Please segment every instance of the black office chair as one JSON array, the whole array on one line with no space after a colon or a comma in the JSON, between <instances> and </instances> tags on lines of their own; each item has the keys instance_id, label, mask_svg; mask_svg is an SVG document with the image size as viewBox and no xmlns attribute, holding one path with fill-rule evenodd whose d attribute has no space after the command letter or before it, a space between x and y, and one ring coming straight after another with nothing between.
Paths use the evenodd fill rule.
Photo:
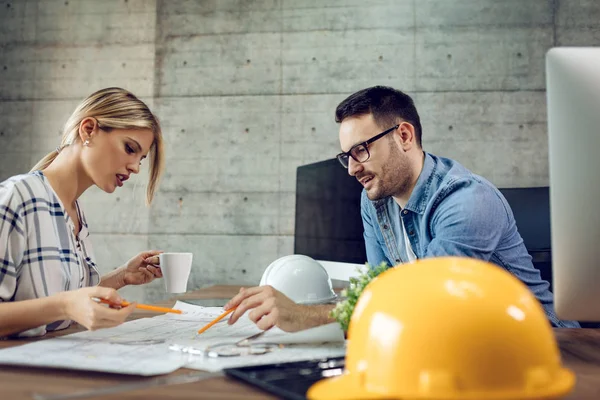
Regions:
<instances>
[{"instance_id":1,"label":"black office chair","mask_svg":"<svg viewBox=\"0 0 600 400\"><path fill-rule=\"evenodd\" d=\"M518 229L521 236L529 253L532 257L534 266L540 271L542 279L547 280L550 284L550 290L552 290L552 264L550 220L549 187L531 187L529 188L515 188L499 189L508 202L513 212Z\"/></svg>"}]
</instances>

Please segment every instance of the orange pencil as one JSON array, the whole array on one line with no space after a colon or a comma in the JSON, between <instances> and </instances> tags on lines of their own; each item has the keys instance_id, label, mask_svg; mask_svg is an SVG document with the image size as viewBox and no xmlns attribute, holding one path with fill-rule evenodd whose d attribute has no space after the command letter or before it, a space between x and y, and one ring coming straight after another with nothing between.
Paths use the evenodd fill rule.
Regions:
<instances>
[{"instance_id":1,"label":"orange pencil","mask_svg":"<svg viewBox=\"0 0 600 400\"><path fill-rule=\"evenodd\" d=\"M199 330L198 329L198 334L200 334L207 330L226 316L235 310L237 308L233 308L226 311L218 317L203 327Z\"/></svg>"},{"instance_id":2,"label":"orange pencil","mask_svg":"<svg viewBox=\"0 0 600 400\"><path fill-rule=\"evenodd\" d=\"M143 309L151 311L160 312L171 313L182 314L182 311L174 309L168 308L149 305L143 304L136 304L136 308ZM98 301L105 304L114 305L118 305L122 307L125 307L131 304L130 302L124 301L120 304L116 304L109 301L105 299L98 299Z\"/></svg>"}]
</instances>

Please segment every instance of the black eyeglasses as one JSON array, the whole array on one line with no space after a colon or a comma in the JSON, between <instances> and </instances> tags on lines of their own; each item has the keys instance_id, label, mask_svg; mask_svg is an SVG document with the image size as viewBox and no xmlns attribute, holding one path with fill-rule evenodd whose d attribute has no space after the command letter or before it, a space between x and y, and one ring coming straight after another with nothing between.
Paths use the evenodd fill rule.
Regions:
<instances>
[{"instance_id":1,"label":"black eyeglasses","mask_svg":"<svg viewBox=\"0 0 600 400\"><path fill-rule=\"evenodd\" d=\"M356 161L360 163L366 162L370 158L370 154L368 149L368 145L372 143L398 128L400 126L395 124L395 126L385 131L380 133L364 142L357 144L351 148L348 152L341 152L336 156L338 160L344 168L348 168L349 162L349 157L351 157Z\"/></svg>"}]
</instances>

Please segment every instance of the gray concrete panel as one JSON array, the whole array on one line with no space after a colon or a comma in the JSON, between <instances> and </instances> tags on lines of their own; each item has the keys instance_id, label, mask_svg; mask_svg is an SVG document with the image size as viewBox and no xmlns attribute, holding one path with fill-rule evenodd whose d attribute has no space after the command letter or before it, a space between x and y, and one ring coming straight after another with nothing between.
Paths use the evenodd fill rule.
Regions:
<instances>
[{"instance_id":1,"label":"gray concrete panel","mask_svg":"<svg viewBox=\"0 0 600 400\"><path fill-rule=\"evenodd\" d=\"M489 0L460 0L454 1L426 0L416 2L416 53L415 62L417 66L416 89L420 91L485 90L519 90L544 89L544 54L553 44L554 37L553 24L554 15L553 0L532 0L528 1L512 0L501 1Z\"/></svg>"},{"instance_id":2,"label":"gray concrete panel","mask_svg":"<svg viewBox=\"0 0 600 400\"><path fill-rule=\"evenodd\" d=\"M458 162L476 174L480 175L494 183L494 172L496 168L494 164L495 158L495 152L492 148L486 141L478 140L439 139L430 141L426 148L430 152L438 156L450 158Z\"/></svg>"},{"instance_id":3,"label":"gray concrete panel","mask_svg":"<svg viewBox=\"0 0 600 400\"><path fill-rule=\"evenodd\" d=\"M494 183L499 187L528 187L549 186L548 163L548 143L546 135L538 135L526 141L506 141L494 144L494 162L496 166L493 178ZM546 133L545 126L543 129L539 129L539 133Z\"/></svg>"},{"instance_id":4,"label":"gray concrete panel","mask_svg":"<svg viewBox=\"0 0 600 400\"><path fill-rule=\"evenodd\" d=\"M185 37L176 37L169 39L157 46L157 61L156 92L159 97L191 96L240 95L251 95L279 93L281 78L281 33L247 33L241 34L201 35Z\"/></svg>"},{"instance_id":5,"label":"gray concrete panel","mask_svg":"<svg viewBox=\"0 0 600 400\"><path fill-rule=\"evenodd\" d=\"M556 23L556 44L560 46L600 46L600 3L596 0L579 0L575 1L569 0L557 0Z\"/></svg>"},{"instance_id":6,"label":"gray concrete panel","mask_svg":"<svg viewBox=\"0 0 600 400\"><path fill-rule=\"evenodd\" d=\"M497 185L508 187L538 186L547 185L548 178L547 167L547 142L545 92L523 92L455 93L420 93L414 98L420 115L423 129L423 143L424 149L438 155L456 159L468 168L485 177Z\"/></svg>"},{"instance_id":7,"label":"gray concrete panel","mask_svg":"<svg viewBox=\"0 0 600 400\"><path fill-rule=\"evenodd\" d=\"M491 143L486 141L476 140L433 140L428 146L428 150L439 156L451 158L458 161L473 172L486 178L498 187L530 187L545 186L549 185L548 169L547 140L539 136L527 141L515 142L508 140L499 140Z\"/></svg>"},{"instance_id":8,"label":"gray concrete panel","mask_svg":"<svg viewBox=\"0 0 600 400\"><path fill-rule=\"evenodd\" d=\"M321 93L350 93L365 87L380 84L395 86L400 85L413 89L414 85L415 63L414 33L413 29L372 28L367 36L363 30L334 31L320 30L284 33L282 39L282 81L283 93L300 93L304 94Z\"/></svg>"},{"instance_id":9,"label":"gray concrete panel","mask_svg":"<svg viewBox=\"0 0 600 400\"><path fill-rule=\"evenodd\" d=\"M0 182L12 176L29 172L32 166L30 163L30 155L27 153L14 153L0 153Z\"/></svg>"},{"instance_id":10,"label":"gray concrete panel","mask_svg":"<svg viewBox=\"0 0 600 400\"><path fill-rule=\"evenodd\" d=\"M279 206L279 210L278 233L281 235L287 235L292 236L294 235L295 217L295 192L280 192Z\"/></svg>"},{"instance_id":11,"label":"gray concrete panel","mask_svg":"<svg viewBox=\"0 0 600 400\"><path fill-rule=\"evenodd\" d=\"M207 1L173 0L159 1L159 41L180 36L191 36L230 33L237 33L246 34L252 32L279 32L281 28L281 17L280 0L257 0L249 1L229 0Z\"/></svg>"},{"instance_id":12,"label":"gray concrete panel","mask_svg":"<svg viewBox=\"0 0 600 400\"><path fill-rule=\"evenodd\" d=\"M31 118L33 106L31 102L15 101L0 101L0 154L13 153L29 153L31 150L32 137L35 131L32 129Z\"/></svg>"},{"instance_id":13,"label":"gray concrete panel","mask_svg":"<svg viewBox=\"0 0 600 400\"><path fill-rule=\"evenodd\" d=\"M35 71L36 65L34 51L29 45L11 44L0 46L0 100L22 100L34 98L35 86Z\"/></svg>"},{"instance_id":14,"label":"gray concrete panel","mask_svg":"<svg viewBox=\"0 0 600 400\"><path fill-rule=\"evenodd\" d=\"M241 96L221 97L162 99L157 102L156 112L162 123L166 144L168 166L160 189L170 191L217 192L276 192L278 189L280 141L280 109L278 97Z\"/></svg>"},{"instance_id":15,"label":"gray concrete panel","mask_svg":"<svg viewBox=\"0 0 600 400\"><path fill-rule=\"evenodd\" d=\"M540 27L553 25L554 11L554 0L504 0L500 1L494 0L415 0L416 24L418 28L427 27L436 27L443 30L452 27L479 27L482 32L491 27L503 27L507 28L528 27Z\"/></svg>"},{"instance_id":16,"label":"gray concrete panel","mask_svg":"<svg viewBox=\"0 0 600 400\"><path fill-rule=\"evenodd\" d=\"M305 31L318 30L341 31L360 31L384 28L393 30L398 29L403 30L412 28L414 24L414 0L372 0L368 2L353 0L301 1L283 0L281 16L283 31Z\"/></svg>"},{"instance_id":17,"label":"gray concrete panel","mask_svg":"<svg viewBox=\"0 0 600 400\"><path fill-rule=\"evenodd\" d=\"M36 72L35 95L36 99L81 99L102 88L114 86L122 87L141 97L152 97L153 89L154 59L154 44L138 44L140 45L123 46L119 45L96 47L92 46L55 48L51 47L38 47L35 51Z\"/></svg>"},{"instance_id":18,"label":"gray concrete panel","mask_svg":"<svg viewBox=\"0 0 600 400\"><path fill-rule=\"evenodd\" d=\"M500 140L521 141L531 139L531 135L545 134L546 118L546 100L544 92L457 92L435 93L420 93L415 96L415 103L420 116L423 130L423 142L426 148L428 141L441 139L494 141Z\"/></svg>"},{"instance_id":19,"label":"gray concrete panel","mask_svg":"<svg viewBox=\"0 0 600 400\"><path fill-rule=\"evenodd\" d=\"M0 99L11 100L82 99L94 91L105 87L116 86L126 88L141 97L152 97L154 66L154 44L143 44L145 45L89 47L62 47L25 45L0 47L0 54L3 60L0 72Z\"/></svg>"},{"instance_id":20,"label":"gray concrete panel","mask_svg":"<svg viewBox=\"0 0 600 400\"><path fill-rule=\"evenodd\" d=\"M294 244L294 237L292 236L279 236L277 239L277 251L278 257L281 257L286 255L293 254Z\"/></svg>"},{"instance_id":21,"label":"gray concrete panel","mask_svg":"<svg viewBox=\"0 0 600 400\"><path fill-rule=\"evenodd\" d=\"M277 157L264 157L257 155L222 157L217 155L210 157L191 156L186 158L174 155L167 157L167 168L160 186L161 190L179 192L188 192L232 193L252 191L263 192L274 192L278 190L280 168Z\"/></svg>"},{"instance_id":22,"label":"gray concrete panel","mask_svg":"<svg viewBox=\"0 0 600 400\"><path fill-rule=\"evenodd\" d=\"M230 234L253 235L278 235L279 200L280 194L276 192L215 193L211 192L169 192L161 191L157 196L152 206L150 216L149 233L196 234Z\"/></svg>"},{"instance_id":23,"label":"gray concrete panel","mask_svg":"<svg viewBox=\"0 0 600 400\"><path fill-rule=\"evenodd\" d=\"M528 90L541 90L545 89L544 59L546 51L553 46L553 27L509 28L486 27L485 31L478 27L459 27L457 28L444 28L443 32L436 28L418 29L416 41L416 62L418 66L416 74L416 91L427 91Z\"/></svg>"},{"instance_id":24,"label":"gray concrete panel","mask_svg":"<svg viewBox=\"0 0 600 400\"><path fill-rule=\"evenodd\" d=\"M35 38L36 26L30 21L35 21L37 8L37 1L33 0L24 0L16 1L4 0L0 2L0 45L13 44L33 41Z\"/></svg>"},{"instance_id":25,"label":"gray concrete panel","mask_svg":"<svg viewBox=\"0 0 600 400\"><path fill-rule=\"evenodd\" d=\"M286 192L295 192L296 178L296 170L298 166L320 161L334 157L340 150L338 135L338 125L335 121L335 108L349 93L334 95L306 95L286 96L282 97L282 118L280 180L280 190Z\"/></svg>"},{"instance_id":26,"label":"gray concrete panel","mask_svg":"<svg viewBox=\"0 0 600 400\"><path fill-rule=\"evenodd\" d=\"M36 31L36 43L46 45L57 44L61 47L72 44L95 44L101 47L111 44L125 44L153 43L155 39L156 0L101 0L78 0L74 1L54 0L42 0L38 2L35 27Z\"/></svg>"}]
</instances>

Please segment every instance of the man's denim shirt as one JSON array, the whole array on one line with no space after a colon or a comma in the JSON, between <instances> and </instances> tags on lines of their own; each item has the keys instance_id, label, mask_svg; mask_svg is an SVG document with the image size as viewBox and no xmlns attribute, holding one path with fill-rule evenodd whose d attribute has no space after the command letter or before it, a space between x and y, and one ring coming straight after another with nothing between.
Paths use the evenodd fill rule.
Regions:
<instances>
[{"instance_id":1,"label":"man's denim shirt","mask_svg":"<svg viewBox=\"0 0 600 400\"><path fill-rule=\"evenodd\" d=\"M513 274L527 285L542 305L552 325L556 327L580 327L576 321L560 321L554 313L553 296L549 289L549 283L541 278L539 271L535 268L518 231L511 209L503 196L490 182L471 172L455 161L425 153L423 170L405 208L401 209L392 197L370 202L364 189L361 198L361 209L368 263L374 267L385 261L391 266L407 262L401 219L403 219L409 240L417 259L440 256L465 256L493 262Z\"/></svg>"}]
</instances>

